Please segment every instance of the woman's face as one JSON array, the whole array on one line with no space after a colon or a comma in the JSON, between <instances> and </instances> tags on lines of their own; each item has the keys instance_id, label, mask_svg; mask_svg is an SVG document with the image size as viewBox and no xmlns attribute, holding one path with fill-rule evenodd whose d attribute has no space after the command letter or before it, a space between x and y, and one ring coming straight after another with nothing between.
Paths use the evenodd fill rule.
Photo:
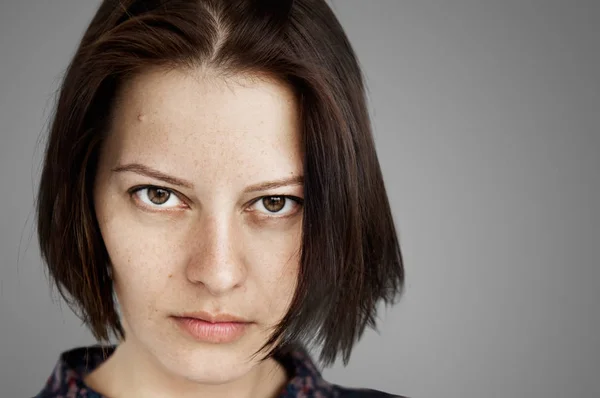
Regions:
<instances>
[{"instance_id":1,"label":"woman's face","mask_svg":"<svg viewBox=\"0 0 600 398\"><path fill-rule=\"evenodd\" d=\"M224 81L200 71L165 71L152 70L138 76L123 86L115 111L110 133L102 150L94 190L94 203L101 231L110 259L128 346L157 362L170 372L198 382L221 383L245 375L261 357L248 360L265 342L273 326L279 322L288 309L297 282L302 226L302 160L297 105L290 89L271 81L243 78ZM247 323L211 323L200 320L223 315L239 318Z\"/></svg>"}]
</instances>

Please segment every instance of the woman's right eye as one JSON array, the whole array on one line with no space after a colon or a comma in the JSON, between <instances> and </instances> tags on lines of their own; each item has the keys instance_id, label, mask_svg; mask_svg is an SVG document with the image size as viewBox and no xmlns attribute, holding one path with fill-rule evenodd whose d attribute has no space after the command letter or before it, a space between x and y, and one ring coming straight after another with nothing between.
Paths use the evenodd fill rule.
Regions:
<instances>
[{"instance_id":1,"label":"woman's right eye","mask_svg":"<svg viewBox=\"0 0 600 398\"><path fill-rule=\"evenodd\" d=\"M135 200L141 202L143 206L152 209L160 210L165 209L173 209L178 207L182 207L183 203L174 192L168 189L154 186L145 186L134 189L131 193Z\"/></svg>"}]
</instances>

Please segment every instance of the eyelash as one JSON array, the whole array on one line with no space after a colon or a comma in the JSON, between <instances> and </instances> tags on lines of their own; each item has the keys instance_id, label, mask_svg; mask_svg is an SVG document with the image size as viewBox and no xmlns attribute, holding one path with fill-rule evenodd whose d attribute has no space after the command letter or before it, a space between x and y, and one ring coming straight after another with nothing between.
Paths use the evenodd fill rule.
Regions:
<instances>
[{"instance_id":1,"label":"eyelash","mask_svg":"<svg viewBox=\"0 0 600 398\"><path fill-rule=\"evenodd\" d=\"M167 192L170 195L174 195L179 201L185 202L180 198L180 194L171 189L152 185L143 185L130 188L128 192L133 201L139 202L141 200L135 197L138 193L146 189L154 189ZM304 200L299 197L291 195L274 195L267 195L261 196L250 201L249 206L252 206L264 199L273 197L280 198L284 198L286 201L291 200L302 208ZM159 205L153 205L143 204L140 206L151 212L163 212L172 211L172 209L160 210L155 210L161 206ZM282 216L276 215L278 213L271 213L275 215L262 215L265 218L285 218L293 216L298 212L296 210L290 214ZM169 195L167 201L171 199Z\"/></svg>"}]
</instances>

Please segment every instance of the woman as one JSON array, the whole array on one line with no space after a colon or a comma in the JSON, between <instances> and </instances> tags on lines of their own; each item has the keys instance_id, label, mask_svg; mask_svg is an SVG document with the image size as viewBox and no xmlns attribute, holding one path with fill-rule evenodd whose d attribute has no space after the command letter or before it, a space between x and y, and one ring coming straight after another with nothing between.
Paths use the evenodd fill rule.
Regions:
<instances>
[{"instance_id":1,"label":"woman","mask_svg":"<svg viewBox=\"0 0 600 398\"><path fill-rule=\"evenodd\" d=\"M55 285L101 343L116 337L119 343L76 348L64 353L39 397L380 397L391 395L371 389L350 389L325 382L304 346L319 347L321 364L329 365L341 354L345 364L366 326L374 327L378 302L393 303L400 295L404 281L402 257L372 138L361 73L353 51L337 19L323 0L196 0L128 1L104 0L90 24L64 78L48 142L38 198L38 232L42 253Z\"/></svg>"}]
</instances>

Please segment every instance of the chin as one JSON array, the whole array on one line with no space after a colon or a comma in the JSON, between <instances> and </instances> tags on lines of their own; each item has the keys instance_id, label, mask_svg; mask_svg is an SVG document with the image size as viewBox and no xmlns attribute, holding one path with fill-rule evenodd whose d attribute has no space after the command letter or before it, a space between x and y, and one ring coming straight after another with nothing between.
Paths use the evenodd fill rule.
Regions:
<instances>
[{"instance_id":1,"label":"chin","mask_svg":"<svg viewBox=\"0 0 600 398\"><path fill-rule=\"evenodd\" d=\"M257 348L249 349L238 344L222 344L188 343L172 347L157 344L152 351L158 361L171 373L197 383L218 385L233 381L242 377L250 371L258 362L259 357L251 358Z\"/></svg>"}]
</instances>

